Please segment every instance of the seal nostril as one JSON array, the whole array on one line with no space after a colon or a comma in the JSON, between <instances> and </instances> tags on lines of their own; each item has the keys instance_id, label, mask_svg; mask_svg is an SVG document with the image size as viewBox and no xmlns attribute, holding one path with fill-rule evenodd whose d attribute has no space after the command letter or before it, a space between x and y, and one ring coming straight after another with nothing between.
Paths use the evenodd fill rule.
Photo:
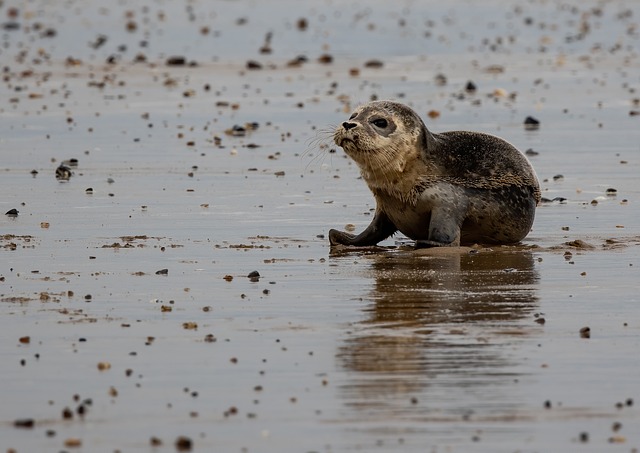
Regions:
<instances>
[{"instance_id":1,"label":"seal nostril","mask_svg":"<svg viewBox=\"0 0 640 453\"><path fill-rule=\"evenodd\" d=\"M353 128L357 126L357 124L355 123L343 122L342 125L345 130L348 130Z\"/></svg>"}]
</instances>

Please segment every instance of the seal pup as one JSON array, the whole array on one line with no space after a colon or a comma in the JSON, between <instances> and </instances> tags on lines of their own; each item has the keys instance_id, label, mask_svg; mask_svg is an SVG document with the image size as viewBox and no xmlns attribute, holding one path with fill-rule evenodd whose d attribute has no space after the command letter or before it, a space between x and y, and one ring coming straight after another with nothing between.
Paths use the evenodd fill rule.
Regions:
<instances>
[{"instance_id":1,"label":"seal pup","mask_svg":"<svg viewBox=\"0 0 640 453\"><path fill-rule=\"evenodd\" d=\"M399 231L416 242L416 247L457 246L464 244L512 244L521 241L529 232L534 221L535 209L541 198L539 184L533 168L525 156L507 141L492 135L475 132L459 131L431 133L417 114L407 106L393 101L374 101L357 108L349 119L336 128L333 139L358 166L376 201L375 215L370 225L357 236L331 228L329 235L330 245L369 246L374 245Z\"/></svg>"}]
</instances>

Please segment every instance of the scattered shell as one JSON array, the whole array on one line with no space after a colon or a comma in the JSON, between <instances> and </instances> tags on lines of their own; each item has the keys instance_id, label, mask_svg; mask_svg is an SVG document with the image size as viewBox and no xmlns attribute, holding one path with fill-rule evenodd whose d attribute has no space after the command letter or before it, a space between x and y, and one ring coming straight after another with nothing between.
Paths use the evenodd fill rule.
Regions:
<instances>
[{"instance_id":1,"label":"scattered shell","mask_svg":"<svg viewBox=\"0 0 640 453\"><path fill-rule=\"evenodd\" d=\"M105 371L110 369L111 368L111 364L108 362L99 362L97 365L98 370L101 371Z\"/></svg>"},{"instance_id":2,"label":"scattered shell","mask_svg":"<svg viewBox=\"0 0 640 453\"><path fill-rule=\"evenodd\" d=\"M500 74L505 72L505 70L504 66L495 64L497 65L492 65L488 66L485 68L485 72L492 74Z\"/></svg>"},{"instance_id":3,"label":"scattered shell","mask_svg":"<svg viewBox=\"0 0 640 453\"><path fill-rule=\"evenodd\" d=\"M61 165L56 169L55 173L56 179L63 181L68 181L72 175L72 172L70 168L63 164L59 164Z\"/></svg>"},{"instance_id":4,"label":"scattered shell","mask_svg":"<svg viewBox=\"0 0 640 453\"><path fill-rule=\"evenodd\" d=\"M70 448L77 448L82 446L82 440L78 438L69 438L64 441L64 443L65 447Z\"/></svg>"}]
</instances>

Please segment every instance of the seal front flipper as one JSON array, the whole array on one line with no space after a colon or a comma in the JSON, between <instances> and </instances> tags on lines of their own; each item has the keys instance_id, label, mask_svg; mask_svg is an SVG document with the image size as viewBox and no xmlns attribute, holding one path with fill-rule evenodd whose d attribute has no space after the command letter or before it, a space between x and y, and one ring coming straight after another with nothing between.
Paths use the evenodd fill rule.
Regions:
<instances>
[{"instance_id":1,"label":"seal front flipper","mask_svg":"<svg viewBox=\"0 0 640 453\"><path fill-rule=\"evenodd\" d=\"M329 232L329 240L331 245L370 246L374 245L387 238L397 231L396 227L384 212L378 211L371 223L361 234L355 235L332 229Z\"/></svg>"}]
</instances>

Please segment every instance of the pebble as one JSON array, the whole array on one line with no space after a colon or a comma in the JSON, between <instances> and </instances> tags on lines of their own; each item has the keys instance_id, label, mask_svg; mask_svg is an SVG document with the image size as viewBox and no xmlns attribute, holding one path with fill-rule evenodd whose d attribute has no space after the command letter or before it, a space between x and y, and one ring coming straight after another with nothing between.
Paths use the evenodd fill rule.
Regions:
<instances>
[{"instance_id":1,"label":"pebble","mask_svg":"<svg viewBox=\"0 0 640 453\"><path fill-rule=\"evenodd\" d=\"M254 60L248 60L246 64L246 69L251 70L259 70L263 68L263 65L260 63Z\"/></svg>"},{"instance_id":2,"label":"pebble","mask_svg":"<svg viewBox=\"0 0 640 453\"><path fill-rule=\"evenodd\" d=\"M34 419L30 418L25 418L27 419L19 419L14 421L14 427L19 428L31 429L35 426L35 422Z\"/></svg>"},{"instance_id":3,"label":"pebble","mask_svg":"<svg viewBox=\"0 0 640 453\"><path fill-rule=\"evenodd\" d=\"M169 57L166 61L166 65L169 66L182 66L186 65L186 58L183 56L171 56L173 57Z\"/></svg>"},{"instance_id":4,"label":"pebble","mask_svg":"<svg viewBox=\"0 0 640 453\"><path fill-rule=\"evenodd\" d=\"M526 130L535 130L539 129L540 125L540 121L537 119L531 116L527 116L524 121L524 126Z\"/></svg>"}]
</instances>

